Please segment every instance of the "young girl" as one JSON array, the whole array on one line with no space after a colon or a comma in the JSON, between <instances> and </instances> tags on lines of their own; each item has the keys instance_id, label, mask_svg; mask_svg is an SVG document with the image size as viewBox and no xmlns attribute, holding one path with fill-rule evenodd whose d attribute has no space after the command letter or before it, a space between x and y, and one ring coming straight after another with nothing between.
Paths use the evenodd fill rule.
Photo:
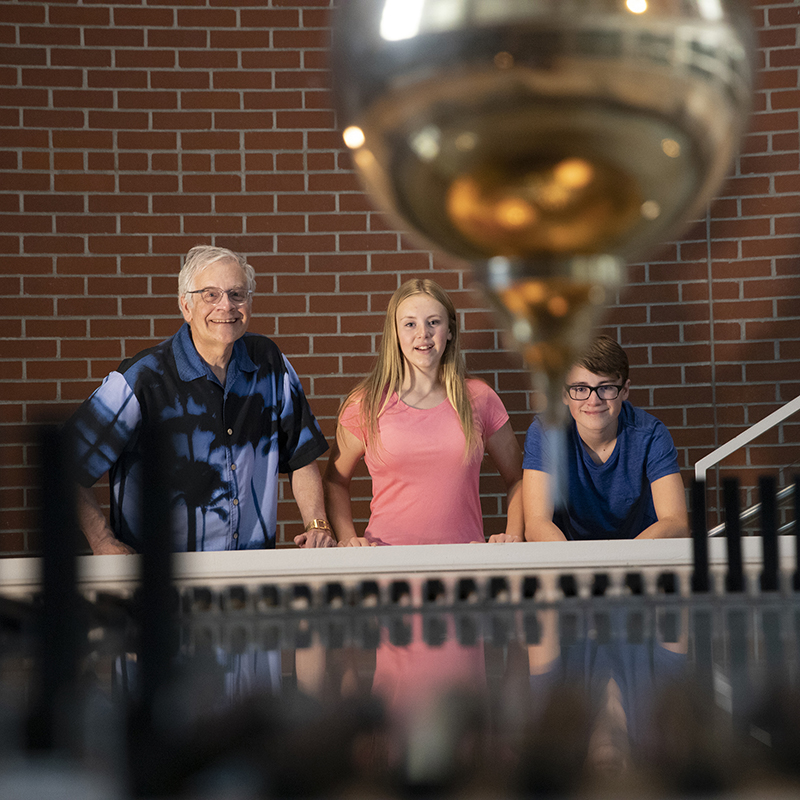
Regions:
<instances>
[{"instance_id":1,"label":"young girl","mask_svg":"<svg viewBox=\"0 0 800 800\"><path fill-rule=\"evenodd\" d=\"M522 455L499 396L481 381L467 378L459 346L459 333L455 309L446 292L432 280L409 280L396 291L389 302L378 359L371 373L347 396L340 412L335 441L324 479L327 514L341 546L485 542L479 492L480 471L484 450L488 451L507 487L508 505L506 531L489 538L498 542L524 540L521 498ZM462 645L456 639L453 622L448 616L448 641L431 646L425 642L421 617L417 614L411 618L411 643L396 646L385 628L375 658L372 692L384 700L401 741L445 692L457 688L479 693L486 687L484 645ZM350 482L360 458L364 458L372 480L373 495L370 518L363 535L359 536L352 520ZM419 595L419 582L412 581L412 593Z\"/></svg>"},{"instance_id":2,"label":"young girl","mask_svg":"<svg viewBox=\"0 0 800 800\"><path fill-rule=\"evenodd\" d=\"M489 537L491 542L522 541L524 533L521 500L522 456L506 412L497 394L482 381L467 378L459 344L459 332L455 308L445 291L432 280L413 279L403 284L393 295L389 303L379 355L372 372L346 397L339 415L336 438L324 479L327 511L340 546L485 542L479 492L479 478L484 449L488 452L507 487L508 506L506 532ZM360 458L364 458L372 479L373 497L369 522L362 536L357 535L351 509L350 482Z\"/></svg>"}]
</instances>

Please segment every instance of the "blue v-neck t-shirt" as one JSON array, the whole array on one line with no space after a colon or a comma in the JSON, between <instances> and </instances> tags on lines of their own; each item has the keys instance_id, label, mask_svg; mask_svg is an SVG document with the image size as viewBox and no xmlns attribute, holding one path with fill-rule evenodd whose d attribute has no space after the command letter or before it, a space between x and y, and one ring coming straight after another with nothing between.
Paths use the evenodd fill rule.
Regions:
<instances>
[{"instance_id":1,"label":"blue v-neck t-shirt","mask_svg":"<svg viewBox=\"0 0 800 800\"><path fill-rule=\"evenodd\" d=\"M625 400L618 421L618 430L615 448L605 464L596 464L583 445L574 420L570 420L567 438L568 495L566 508L555 509L553 521L569 540L626 539L634 538L657 521L650 485L662 477L679 472L677 452L668 428L656 418ZM552 433L545 429L537 416L530 427L526 436L523 468L547 472L552 450Z\"/></svg>"}]
</instances>

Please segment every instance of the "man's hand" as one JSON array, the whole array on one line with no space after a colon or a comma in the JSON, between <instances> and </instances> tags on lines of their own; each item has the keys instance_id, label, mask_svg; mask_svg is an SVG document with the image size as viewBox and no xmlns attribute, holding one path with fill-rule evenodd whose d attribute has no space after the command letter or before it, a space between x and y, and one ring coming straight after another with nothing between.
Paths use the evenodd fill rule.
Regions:
<instances>
[{"instance_id":1,"label":"man's hand","mask_svg":"<svg viewBox=\"0 0 800 800\"><path fill-rule=\"evenodd\" d=\"M91 548L94 555L105 555L136 554L135 550L117 539L114 535L97 501L92 489L79 486L76 499L79 524Z\"/></svg>"},{"instance_id":2,"label":"man's hand","mask_svg":"<svg viewBox=\"0 0 800 800\"><path fill-rule=\"evenodd\" d=\"M111 536L108 536L100 540L92 543L92 550L94 555L119 555L136 554L135 550L126 544Z\"/></svg>"},{"instance_id":3,"label":"man's hand","mask_svg":"<svg viewBox=\"0 0 800 800\"><path fill-rule=\"evenodd\" d=\"M320 529L314 529L300 534L294 537L294 542L298 547L306 549L330 547L336 547L338 543L334 538L332 534Z\"/></svg>"},{"instance_id":4,"label":"man's hand","mask_svg":"<svg viewBox=\"0 0 800 800\"><path fill-rule=\"evenodd\" d=\"M522 537L505 533L490 535L488 542L489 543L522 542L524 541Z\"/></svg>"}]
</instances>

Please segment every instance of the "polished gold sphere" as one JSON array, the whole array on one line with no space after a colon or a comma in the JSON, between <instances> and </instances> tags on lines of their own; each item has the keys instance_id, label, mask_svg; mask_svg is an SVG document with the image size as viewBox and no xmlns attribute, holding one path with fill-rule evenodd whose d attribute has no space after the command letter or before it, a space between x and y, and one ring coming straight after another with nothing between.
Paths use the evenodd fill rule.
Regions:
<instances>
[{"instance_id":1,"label":"polished gold sphere","mask_svg":"<svg viewBox=\"0 0 800 800\"><path fill-rule=\"evenodd\" d=\"M752 91L754 39L745 0L410 0L343 0L335 14L331 58L338 120L364 186L379 208L428 246L469 262L525 359L556 401L563 375L588 341L610 293L624 284L624 264L679 233L686 224L700 216L728 171L747 123Z\"/></svg>"},{"instance_id":2,"label":"polished gold sphere","mask_svg":"<svg viewBox=\"0 0 800 800\"><path fill-rule=\"evenodd\" d=\"M728 0L646 0L625 2L605 0L346 0L336 12L331 60L340 122L364 185L380 207L433 246L471 261L498 256L534 260L540 256L599 253L638 256L700 213L727 172L747 120L752 84L752 35L745 4Z\"/></svg>"}]
</instances>

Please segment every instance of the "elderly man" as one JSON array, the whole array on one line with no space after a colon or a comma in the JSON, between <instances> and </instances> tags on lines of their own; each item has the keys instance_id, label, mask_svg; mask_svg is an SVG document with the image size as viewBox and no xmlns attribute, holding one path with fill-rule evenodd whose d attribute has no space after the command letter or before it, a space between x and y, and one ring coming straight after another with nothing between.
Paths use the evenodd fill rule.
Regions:
<instances>
[{"instance_id":1,"label":"elderly man","mask_svg":"<svg viewBox=\"0 0 800 800\"><path fill-rule=\"evenodd\" d=\"M135 553L141 546L141 488L143 464L138 435L144 422L157 426L165 457L174 550L231 550L275 547L278 473L287 473L307 531L294 540L303 547L336 546L325 516L321 480L316 460L328 446L310 409L296 373L275 344L265 336L247 333L255 284L254 270L242 256L222 247L200 246L190 249L179 276L179 303L186 323L171 338L124 361L81 406L68 423L76 443L80 523L94 554ZM90 487L107 471L111 488L111 519L109 525Z\"/></svg>"}]
</instances>

